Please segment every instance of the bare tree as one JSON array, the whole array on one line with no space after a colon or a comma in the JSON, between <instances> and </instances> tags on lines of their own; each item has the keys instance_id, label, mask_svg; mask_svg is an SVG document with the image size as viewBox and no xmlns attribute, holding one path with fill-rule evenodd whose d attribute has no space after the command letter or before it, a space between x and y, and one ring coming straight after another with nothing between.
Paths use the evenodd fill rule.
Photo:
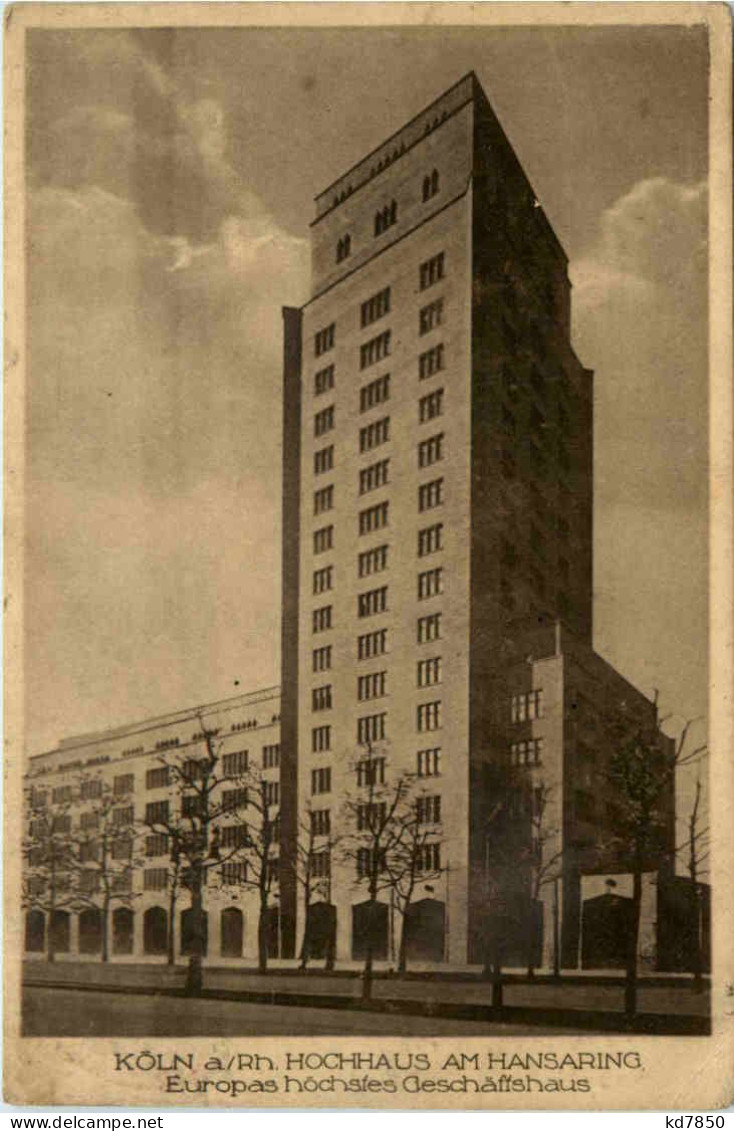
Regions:
<instances>
[{"instance_id":1,"label":"bare tree","mask_svg":"<svg viewBox=\"0 0 734 1131\"><path fill-rule=\"evenodd\" d=\"M407 966L408 919L417 888L438 879L444 870L441 863L437 838L441 835L440 814L437 810L438 799L423 794L405 798L394 814L395 835L392 850L385 855L385 866L394 900L401 915L401 928L397 968L399 973L405 973Z\"/></svg>"},{"instance_id":2,"label":"bare tree","mask_svg":"<svg viewBox=\"0 0 734 1131\"><path fill-rule=\"evenodd\" d=\"M25 864L22 891L22 903L28 912L39 911L45 915L46 960L52 964L56 957L56 913L72 908L74 901L73 874L75 863L71 842L72 816L71 811L73 796L71 786L58 788L69 791L58 802L48 802L48 790L30 785L26 790L25 801L27 828L22 847Z\"/></svg>"},{"instance_id":3,"label":"bare tree","mask_svg":"<svg viewBox=\"0 0 734 1131\"><path fill-rule=\"evenodd\" d=\"M314 927L314 904L321 903L331 906L331 875L332 863L339 839L332 830L329 810L322 815L307 806L304 819L298 822L297 834L290 853L283 859L283 866L291 871L302 890L305 916L304 929L300 954L300 969L305 970L312 952ZM327 970L333 969L335 940L329 936L326 947L325 966Z\"/></svg>"},{"instance_id":4,"label":"bare tree","mask_svg":"<svg viewBox=\"0 0 734 1131\"><path fill-rule=\"evenodd\" d=\"M692 958L693 987L696 992L702 992L704 987L703 972L703 918L702 877L707 871L710 843L710 832L708 824L702 824L702 785L700 775L697 777L693 802L687 823L687 840L677 847L676 854L683 857L690 879L693 904L694 932L694 944Z\"/></svg>"}]
</instances>

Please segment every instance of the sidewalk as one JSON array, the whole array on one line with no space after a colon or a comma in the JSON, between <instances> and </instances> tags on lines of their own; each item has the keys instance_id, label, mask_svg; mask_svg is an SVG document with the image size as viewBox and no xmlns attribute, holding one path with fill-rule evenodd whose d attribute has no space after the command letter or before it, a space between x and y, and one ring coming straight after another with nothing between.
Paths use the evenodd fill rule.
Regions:
<instances>
[{"instance_id":1,"label":"sidewalk","mask_svg":"<svg viewBox=\"0 0 734 1131\"><path fill-rule=\"evenodd\" d=\"M557 983L508 981L503 987L503 1007L508 1016L532 1020L613 1030L625 1028L623 983L598 983L574 978ZM327 974L322 971L280 971L261 975L250 971L211 966L204 969L205 996L266 1003L360 1009L362 984L358 974ZM370 1008L393 1013L415 1013L480 1019L491 1014L492 985L475 977L440 980L376 976ZM25 985L168 994L182 993L186 966L76 962L32 962L24 964ZM641 979L638 997L639 1016L635 1027L649 1032L706 1032L709 1012L709 992L694 993L689 985L646 983Z\"/></svg>"}]
</instances>

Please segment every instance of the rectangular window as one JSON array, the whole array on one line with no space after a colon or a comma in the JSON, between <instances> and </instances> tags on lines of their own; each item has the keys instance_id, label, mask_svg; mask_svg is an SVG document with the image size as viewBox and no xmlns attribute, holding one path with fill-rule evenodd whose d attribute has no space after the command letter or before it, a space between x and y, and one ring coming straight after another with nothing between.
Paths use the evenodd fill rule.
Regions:
<instances>
[{"instance_id":1,"label":"rectangular window","mask_svg":"<svg viewBox=\"0 0 734 1131\"><path fill-rule=\"evenodd\" d=\"M335 378L335 368L333 364L316 372L314 379L314 395L320 395L334 388Z\"/></svg>"},{"instance_id":2,"label":"rectangular window","mask_svg":"<svg viewBox=\"0 0 734 1131\"><path fill-rule=\"evenodd\" d=\"M119 826L130 824L134 821L134 806L129 806L127 807L113 810L112 816L114 825Z\"/></svg>"},{"instance_id":3,"label":"rectangular window","mask_svg":"<svg viewBox=\"0 0 734 1131\"><path fill-rule=\"evenodd\" d=\"M313 810L311 813L311 830L314 836L329 836L331 831L330 814L330 810Z\"/></svg>"},{"instance_id":4,"label":"rectangular window","mask_svg":"<svg viewBox=\"0 0 734 1131\"><path fill-rule=\"evenodd\" d=\"M204 801L204 797L198 794L184 794L181 799L181 815L184 817L194 817L203 815Z\"/></svg>"},{"instance_id":5,"label":"rectangular window","mask_svg":"<svg viewBox=\"0 0 734 1131\"><path fill-rule=\"evenodd\" d=\"M384 740L386 731L386 711L381 713L360 717L357 721L357 744L363 745Z\"/></svg>"},{"instance_id":6,"label":"rectangular window","mask_svg":"<svg viewBox=\"0 0 734 1131\"><path fill-rule=\"evenodd\" d=\"M113 840L111 848L112 859L117 860L129 860L132 856L132 839L128 837L124 837Z\"/></svg>"},{"instance_id":7,"label":"rectangular window","mask_svg":"<svg viewBox=\"0 0 734 1131\"><path fill-rule=\"evenodd\" d=\"M325 473L333 469L334 465L334 445L329 446L314 452L314 474L317 475Z\"/></svg>"},{"instance_id":8,"label":"rectangular window","mask_svg":"<svg viewBox=\"0 0 734 1131\"><path fill-rule=\"evenodd\" d=\"M436 613L418 619L417 626L417 640L419 644L431 642L441 638L441 613Z\"/></svg>"},{"instance_id":9,"label":"rectangular window","mask_svg":"<svg viewBox=\"0 0 734 1131\"><path fill-rule=\"evenodd\" d=\"M168 765L151 769L146 772L146 788L150 789L168 787L170 779L170 773Z\"/></svg>"},{"instance_id":10,"label":"rectangular window","mask_svg":"<svg viewBox=\"0 0 734 1131\"><path fill-rule=\"evenodd\" d=\"M418 510L422 512L443 504L443 488L444 482L443 478L440 478L420 485L418 492Z\"/></svg>"},{"instance_id":11,"label":"rectangular window","mask_svg":"<svg viewBox=\"0 0 734 1131\"><path fill-rule=\"evenodd\" d=\"M230 860L224 862L221 867L221 878L223 884L235 886L247 883L248 867L247 861Z\"/></svg>"},{"instance_id":12,"label":"rectangular window","mask_svg":"<svg viewBox=\"0 0 734 1131\"><path fill-rule=\"evenodd\" d=\"M358 660L369 659L384 654L387 650L387 629L385 628L358 636Z\"/></svg>"},{"instance_id":13,"label":"rectangular window","mask_svg":"<svg viewBox=\"0 0 734 1131\"><path fill-rule=\"evenodd\" d=\"M226 790L222 791L221 806L223 812L233 812L247 807L248 803L248 790L245 786L234 789Z\"/></svg>"},{"instance_id":14,"label":"rectangular window","mask_svg":"<svg viewBox=\"0 0 734 1131\"><path fill-rule=\"evenodd\" d=\"M358 595L357 599L358 603L358 615L360 618L379 614L387 611L387 601L388 587L384 586Z\"/></svg>"},{"instance_id":15,"label":"rectangular window","mask_svg":"<svg viewBox=\"0 0 734 1131\"><path fill-rule=\"evenodd\" d=\"M373 861L377 860L377 871L381 872L385 870L385 854L384 850L375 850L364 847L357 850L356 868L358 878L366 878L372 875L374 870Z\"/></svg>"},{"instance_id":16,"label":"rectangular window","mask_svg":"<svg viewBox=\"0 0 734 1131\"><path fill-rule=\"evenodd\" d=\"M53 816L52 824L52 832L64 834L71 832L72 822L71 814ZM116 821L113 818L113 823L121 823ZM119 810L114 812L126 812L122 810Z\"/></svg>"},{"instance_id":17,"label":"rectangular window","mask_svg":"<svg viewBox=\"0 0 734 1131\"><path fill-rule=\"evenodd\" d=\"M361 470L359 474L359 493L364 494L383 486L388 483L389 470L389 459L384 459Z\"/></svg>"},{"instance_id":18,"label":"rectangular window","mask_svg":"<svg viewBox=\"0 0 734 1131\"><path fill-rule=\"evenodd\" d=\"M81 800L88 800L100 798L102 793L102 782L98 779L87 779L81 782L80 791L80 796ZM64 800L71 800L71 791L68 796ZM65 789L71 787L61 787Z\"/></svg>"},{"instance_id":19,"label":"rectangular window","mask_svg":"<svg viewBox=\"0 0 734 1131\"><path fill-rule=\"evenodd\" d=\"M332 646L330 645L312 650L312 671L317 672L325 671L331 669Z\"/></svg>"},{"instance_id":20,"label":"rectangular window","mask_svg":"<svg viewBox=\"0 0 734 1131\"><path fill-rule=\"evenodd\" d=\"M80 817L80 828L84 831L98 828L99 824L99 814L93 811L91 812L82 813Z\"/></svg>"},{"instance_id":21,"label":"rectangular window","mask_svg":"<svg viewBox=\"0 0 734 1131\"><path fill-rule=\"evenodd\" d=\"M511 756L511 763L516 766L537 765L541 763L542 759L543 738L536 738L513 743L510 748Z\"/></svg>"},{"instance_id":22,"label":"rectangular window","mask_svg":"<svg viewBox=\"0 0 734 1131\"><path fill-rule=\"evenodd\" d=\"M356 814L358 831L378 831L385 825L387 817L387 802L375 802L368 804L358 804Z\"/></svg>"},{"instance_id":23,"label":"rectangular window","mask_svg":"<svg viewBox=\"0 0 734 1131\"><path fill-rule=\"evenodd\" d=\"M168 855L168 836L165 834L153 834L145 838L145 854L148 858L153 857Z\"/></svg>"},{"instance_id":24,"label":"rectangular window","mask_svg":"<svg viewBox=\"0 0 734 1131\"><path fill-rule=\"evenodd\" d=\"M443 569L440 567L423 572L418 575L418 600L424 600L439 595L443 592Z\"/></svg>"},{"instance_id":25,"label":"rectangular window","mask_svg":"<svg viewBox=\"0 0 734 1131\"><path fill-rule=\"evenodd\" d=\"M419 732L425 732L435 730L441 728L441 701L434 701L418 705L417 710L417 728Z\"/></svg>"},{"instance_id":26,"label":"rectangular window","mask_svg":"<svg viewBox=\"0 0 734 1131\"><path fill-rule=\"evenodd\" d=\"M166 868L155 868L153 869L145 869L143 874L144 884L144 890L149 891L159 891L166 890L168 883L168 873Z\"/></svg>"},{"instance_id":27,"label":"rectangular window","mask_svg":"<svg viewBox=\"0 0 734 1131\"><path fill-rule=\"evenodd\" d=\"M361 787L385 784L385 757L363 759L358 763L356 768L357 780L357 785Z\"/></svg>"},{"instance_id":28,"label":"rectangular window","mask_svg":"<svg viewBox=\"0 0 734 1131\"><path fill-rule=\"evenodd\" d=\"M436 418L443 414L443 406L444 390L441 388L423 397L419 401L419 422L423 423Z\"/></svg>"},{"instance_id":29,"label":"rectangular window","mask_svg":"<svg viewBox=\"0 0 734 1131\"><path fill-rule=\"evenodd\" d=\"M440 795L435 795L431 796L419 796L416 800L416 816L418 824L435 824L440 823L441 817L441 800Z\"/></svg>"},{"instance_id":30,"label":"rectangular window","mask_svg":"<svg viewBox=\"0 0 734 1131\"><path fill-rule=\"evenodd\" d=\"M420 290L425 290L439 281L444 278L445 257L445 253L441 252L419 266L419 282Z\"/></svg>"},{"instance_id":31,"label":"rectangular window","mask_svg":"<svg viewBox=\"0 0 734 1131\"><path fill-rule=\"evenodd\" d=\"M327 793L331 791L331 767L326 767L313 770L311 776L311 791L313 795Z\"/></svg>"},{"instance_id":32,"label":"rectangular window","mask_svg":"<svg viewBox=\"0 0 734 1131\"><path fill-rule=\"evenodd\" d=\"M312 753L318 753L328 752L331 748L331 728L329 725L312 728Z\"/></svg>"},{"instance_id":33,"label":"rectangular window","mask_svg":"<svg viewBox=\"0 0 734 1131\"><path fill-rule=\"evenodd\" d=\"M315 349L315 355L319 356L334 347L335 337L335 322L316 332L314 341Z\"/></svg>"},{"instance_id":34,"label":"rectangular window","mask_svg":"<svg viewBox=\"0 0 734 1131\"><path fill-rule=\"evenodd\" d=\"M444 433L439 433L422 442L418 446L418 467L422 469L442 460L443 458L443 447Z\"/></svg>"},{"instance_id":35,"label":"rectangular window","mask_svg":"<svg viewBox=\"0 0 734 1131\"><path fill-rule=\"evenodd\" d=\"M313 574L313 594L319 594L331 590L333 586L333 571L334 567L330 565L321 569L315 570Z\"/></svg>"},{"instance_id":36,"label":"rectangular window","mask_svg":"<svg viewBox=\"0 0 734 1131\"><path fill-rule=\"evenodd\" d=\"M360 346L360 368L364 369L385 359L390 353L390 346L391 332L387 330Z\"/></svg>"},{"instance_id":37,"label":"rectangular window","mask_svg":"<svg viewBox=\"0 0 734 1131\"><path fill-rule=\"evenodd\" d=\"M226 825L221 828L221 847L228 849L234 849L241 848L247 845L249 838L248 828L244 822L239 824Z\"/></svg>"},{"instance_id":38,"label":"rectangular window","mask_svg":"<svg viewBox=\"0 0 734 1131\"><path fill-rule=\"evenodd\" d=\"M441 657L435 657L429 659L418 661L417 668L417 683L418 687L422 687L431 686L440 683L442 678L442 661Z\"/></svg>"},{"instance_id":39,"label":"rectangular window","mask_svg":"<svg viewBox=\"0 0 734 1131\"><path fill-rule=\"evenodd\" d=\"M224 776L230 778L244 775L248 772L249 758L249 750L241 750L224 755L222 764Z\"/></svg>"},{"instance_id":40,"label":"rectangular window","mask_svg":"<svg viewBox=\"0 0 734 1131\"><path fill-rule=\"evenodd\" d=\"M279 781L269 781L265 783L265 799L268 806L278 805L280 800L279 789Z\"/></svg>"},{"instance_id":41,"label":"rectangular window","mask_svg":"<svg viewBox=\"0 0 734 1131\"><path fill-rule=\"evenodd\" d=\"M113 792L115 796L123 795L133 791L134 787L134 773L115 776L113 784Z\"/></svg>"},{"instance_id":42,"label":"rectangular window","mask_svg":"<svg viewBox=\"0 0 734 1131\"><path fill-rule=\"evenodd\" d=\"M313 610L312 615L312 622L313 632L317 633L328 630L332 628L332 612L333 606L327 605Z\"/></svg>"},{"instance_id":43,"label":"rectangular window","mask_svg":"<svg viewBox=\"0 0 734 1131\"><path fill-rule=\"evenodd\" d=\"M312 711L318 711L332 708L332 685L323 685L312 690Z\"/></svg>"},{"instance_id":44,"label":"rectangular window","mask_svg":"<svg viewBox=\"0 0 734 1131\"><path fill-rule=\"evenodd\" d=\"M439 343L434 347L422 353L419 357L419 379L424 380L443 370L445 366L445 360L444 343Z\"/></svg>"},{"instance_id":45,"label":"rectangular window","mask_svg":"<svg viewBox=\"0 0 734 1131\"><path fill-rule=\"evenodd\" d=\"M390 417L385 417L366 426L360 429L359 438L360 448L360 452L368 451L388 441L390 437Z\"/></svg>"},{"instance_id":46,"label":"rectangular window","mask_svg":"<svg viewBox=\"0 0 734 1131\"><path fill-rule=\"evenodd\" d=\"M317 554L325 552L333 548L333 536L334 528L332 524L315 531L313 536L314 546L314 553Z\"/></svg>"},{"instance_id":47,"label":"rectangular window","mask_svg":"<svg viewBox=\"0 0 734 1131\"><path fill-rule=\"evenodd\" d=\"M71 802L72 798L72 787L69 785L63 785L65 786L55 787L52 792L52 800L54 804L59 804Z\"/></svg>"},{"instance_id":48,"label":"rectangular window","mask_svg":"<svg viewBox=\"0 0 734 1131\"><path fill-rule=\"evenodd\" d=\"M365 701L382 697L386 695L386 671L381 671L358 677L357 685L358 689L358 701Z\"/></svg>"},{"instance_id":49,"label":"rectangular window","mask_svg":"<svg viewBox=\"0 0 734 1131\"><path fill-rule=\"evenodd\" d=\"M360 412L365 412L387 401L390 396L390 374L385 374L360 389L359 394Z\"/></svg>"},{"instance_id":50,"label":"rectangular window","mask_svg":"<svg viewBox=\"0 0 734 1131\"><path fill-rule=\"evenodd\" d=\"M510 704L511 718L512 723L541 718L543 714L543 692L541 688L533 691L512 695Z\"/></svg>"},{"instance_id":51,"label":"rectangular window","mask_svg":"<svg viewBox=\"0 0 734 1131\"><path fill-rule=\"evenodd\" d=\"M443 524L439 523L418 531L418 556L421 557L427 556L443 549Z\"/></svg>"},{"instance_id":52,"label":"rectangular window","mask_svg":"<svg viewBox=\"0 0 734 1131\"><path fill-rule=\"evenodd\" d=\"M314 492L314 515L319 515L334 508L334 486L330 485Z\"/></svg>"},{"instance_id":53,"label":"rectangular window","mask_svg":"<svg viewBox=\"0 0 734 1131\"><path fill-rule=\"evenodd\" d=\"M419 313L419 331L420 335L427 333L441 325L443 322L444 303L442 298L440 298L422 308Z\"/></svg>"},{"instance_id":54,"label":"rectangular window","mask_svg":"<svg viewBox=\"0 0 734 1131\"><path fill-rule=\"evenodd\" d=\"M361 578L384 571L387 567L388 561L388 545L382 545L360 553L358 556L358 576Z\"/></svg>"},{"instance_id":55,"label":"rectangular window","mask_svg":"<svg viewBox=\"0 0 734 1131\"><path fill-rule=\"evenodd\" d=\"M440 762L441 748L432 748L419 751L417 755L417 772L419 777L427 777L438 776L440 773Z\"/></svg>"},{"instance_id":56,"label":"rectangular window","mask_svg":"<svg viewBox=\"0 0 734 1131\"><path fill-rule=\"evenodd\" d=\"M430 843L418 846L417 857L417 870L421 872L436 872L441 870L441 864L440 845L437 843Z\"/></svg>"},{"instance_id":57,"label":"rectangular window","mask_svg":"<svg viewBox=\"0 0 734 1131\"><path fill-rule=\"evenodd\" d=\"M262 752L262 764L264 769L276 768L280 766L280 753L281 749L280 744L263 745Z\"/></svg>"},{"instance_id":58,"label":"rectangular window","mask_svg":"<svg viewBox=\"0 0 734 1131\"><path fill-rule=\"evenodd\" d=\"M315 414L314 419L314 436L318 438L334 428L335 424L335 412L334 405L331 405Z\"/></svg>"},{"instance_id":59,"label":"rectangular window","mask_svg":"<svg viewBox=\"0 0 734 1131\"><path fill-rule=\"evenodd\" d=\"M389 509L389 503L386 501L372 507L367 508L359 513L358 518L359 534L362 535L376 531L381 529L388 525Z\"/></svg>"},{"instance_id":60,"label":"rectangular window","mask_svg":"<svg viewBox=\"0 0 734 1131\"><path fill-rule=\"evenodd\" d=\"M364 328L378 320L390 312L390 287L386 287L365 302L361 304L361 327Z\"/></svg>"},{"instance_id":61,"label":"rectangular window","mask_svg":"<svg viewBox=\"0 0 734 1131\"><path fill-rule=\"evenodd\" d=\"M327 851L320 851L310 853L310 874L312 878L316 879L329 877L331 873L330 864L330 853Z\"/></svg>"}]
</instances>

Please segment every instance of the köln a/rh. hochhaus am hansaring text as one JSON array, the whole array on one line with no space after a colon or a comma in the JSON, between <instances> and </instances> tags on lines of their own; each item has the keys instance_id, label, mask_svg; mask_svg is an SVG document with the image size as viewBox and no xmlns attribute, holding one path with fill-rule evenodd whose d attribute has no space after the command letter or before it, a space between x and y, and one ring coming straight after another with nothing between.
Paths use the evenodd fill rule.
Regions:
<instances>
[{"instance_id":1,"label":"k\u00f6ln a/rh. hochhaus am hansaring text","mask_svg":"<svg viewBox=\"0 0 734 1131\"><path fill-rule=\"evenodd\" d=\"M656 735L649 756L661 762L659 821L647 844L639 948L661 966L670 947L663 904L674 887L675 794L670 741L659 733L656 706L592 649L593 375L575 356L570 336L568 259L476 77L470 73L320 193L311 225L312 290L303 308L284 307L282 595L281 686L260 699L249 695L70 742L32 761L29 779L37 794L68 790L66 823L82 823L87 804L71 783L88 760L120 795L121 826L148 821L139 861L131 848L125 882L140 898L112 909L111 949L137 956L190 951L187 895L172 902L169 823L193 804L159 763L172 755L195 767L209 727L222 748L222 806L206 835L233 855L204 879L208 960L255 958L264 942L271 958L358 961L460 966L482 962L501 935L504 965L570 966L623 964L627 933L612 926L627 902L631 861L619 834L620 803L608 767L621 727ZM27 945L39 952L47 929L67 954L100 946L95 909L34 907L29 895ZM252 830L266 812L269 842L252 860ZM229 781L259 767L262 793ZM263 803L239 822L249 833L236 832L236 811L256 794ZM267 891L253 880L267 864ZM266 931L258 928L266 900Z\"/></svg>"}]
</instances>

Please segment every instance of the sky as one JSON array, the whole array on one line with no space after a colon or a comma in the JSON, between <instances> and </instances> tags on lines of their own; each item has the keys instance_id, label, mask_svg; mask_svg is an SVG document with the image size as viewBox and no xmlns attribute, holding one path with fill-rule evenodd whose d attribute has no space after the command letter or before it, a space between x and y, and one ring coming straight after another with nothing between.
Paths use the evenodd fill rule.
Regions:
<instances>
[{"instance_id":1,"label":"sky","mask_svg":"<svg viewBox=\"0 0 734 1131\"><path fill-rule=\"evenodd\" d=\"M613 28L33 30L27 36L28 334L25 602L25 726L29 754L52 748L60 739L279 682L281 306L305 302L309 286L308 230L315 194L469 70L475 69L571 261L574 349L595 378L594 647L646 694L657 688L670 727L707 712L706 256L707 46L703 28Z\"/></svg>"}]
</instances>

